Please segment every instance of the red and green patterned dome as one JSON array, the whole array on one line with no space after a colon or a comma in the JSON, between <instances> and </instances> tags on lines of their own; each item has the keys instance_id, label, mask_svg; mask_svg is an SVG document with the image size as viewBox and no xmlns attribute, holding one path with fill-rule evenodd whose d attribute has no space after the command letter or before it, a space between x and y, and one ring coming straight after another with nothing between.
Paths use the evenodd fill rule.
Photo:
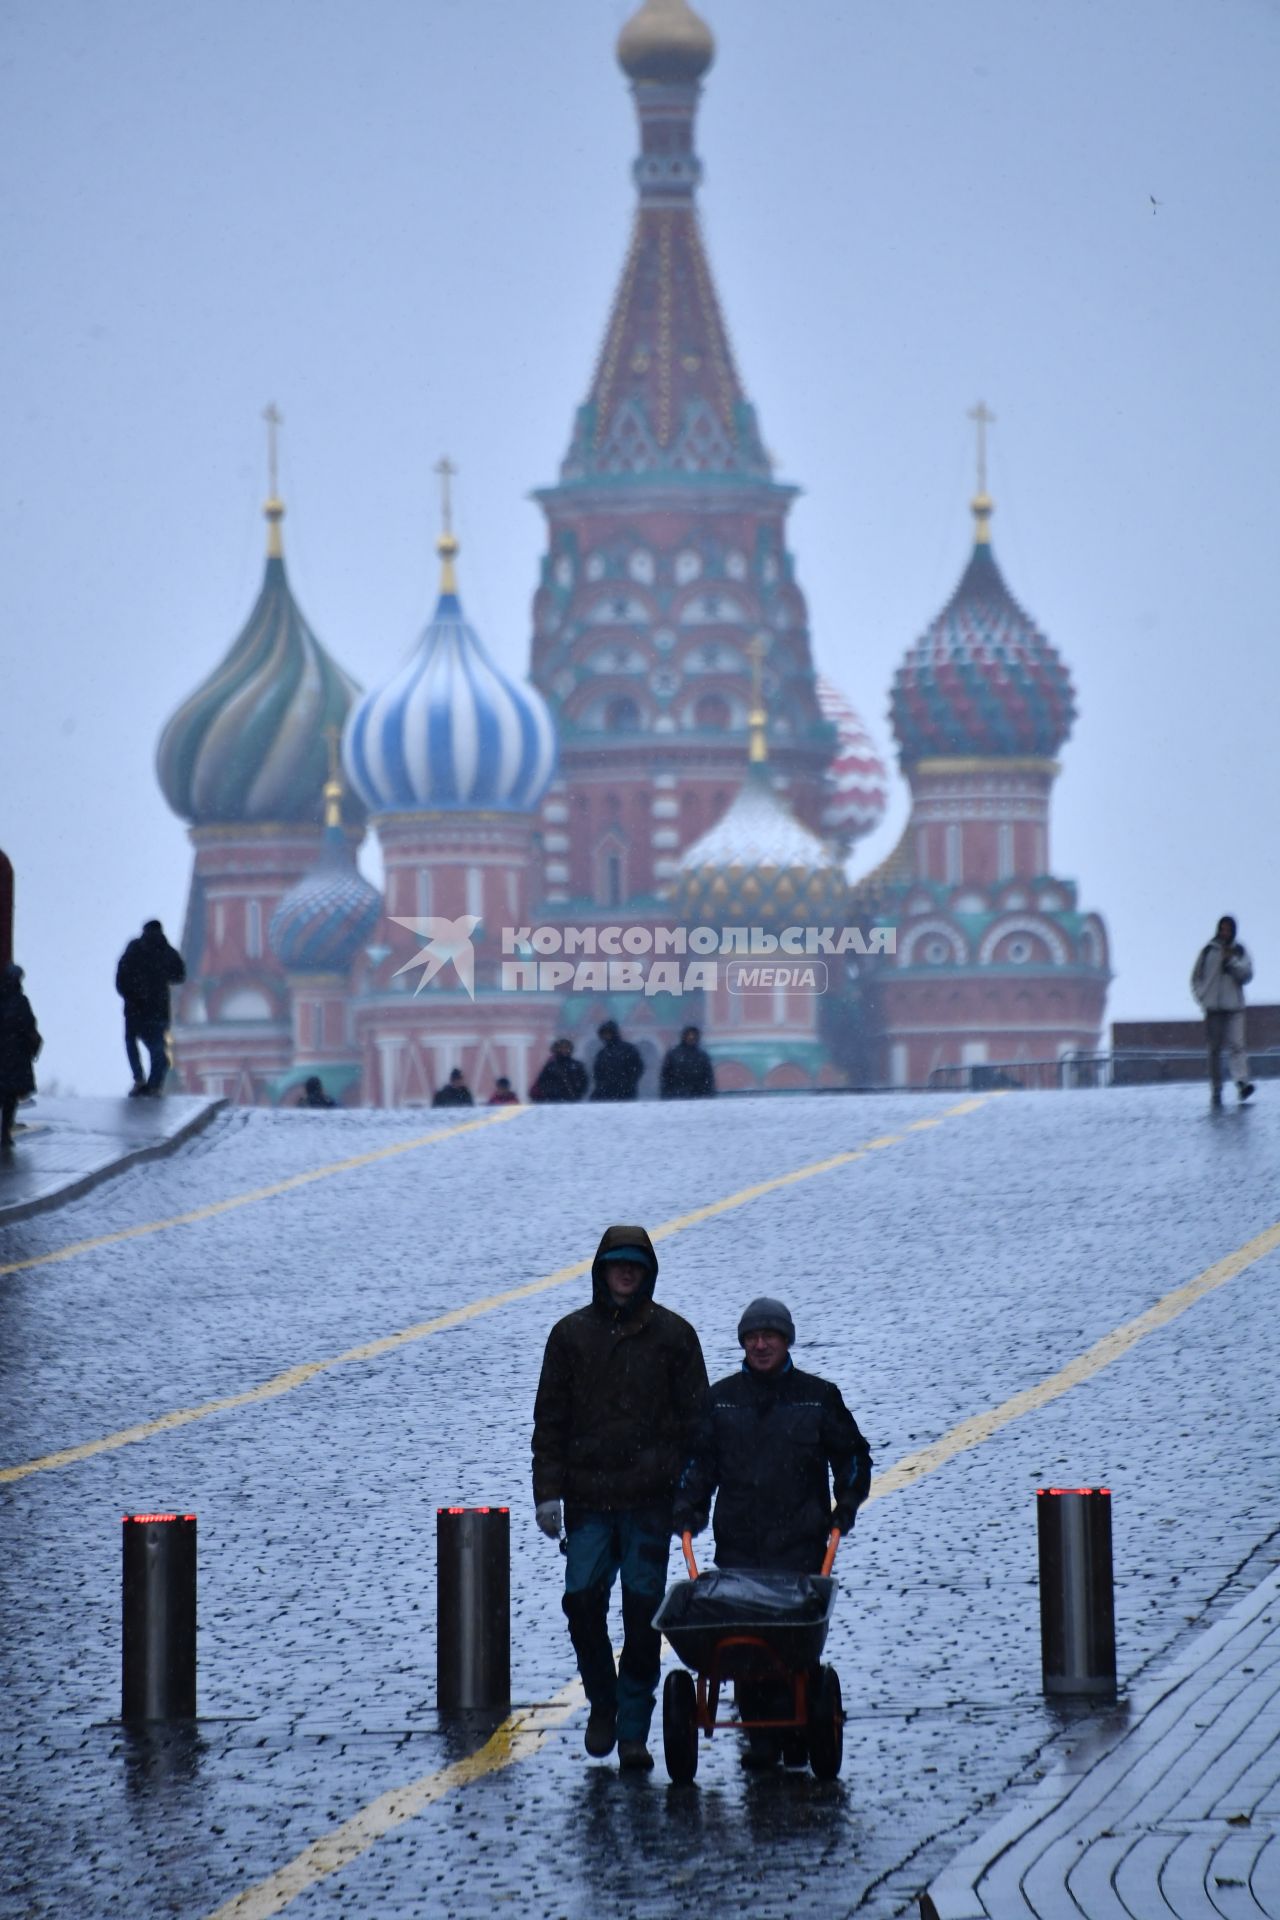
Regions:
<instances>
[{"instance_id":1,"label":"red and green patterned dome","mask_svg":"<svg viewBox=\"0 0 1280 1920\"><path fill-rule=\"evenodd\" d=\"M1076 712L1071 676L1058 653L1010 593L991 550L988 527L992 502L983 493L973 502L978 524L973 554L951 599L907 654L892 683L890 716L903 767L934 757L1054 757L1069 735Z\"/></svg>"}]
</instances>

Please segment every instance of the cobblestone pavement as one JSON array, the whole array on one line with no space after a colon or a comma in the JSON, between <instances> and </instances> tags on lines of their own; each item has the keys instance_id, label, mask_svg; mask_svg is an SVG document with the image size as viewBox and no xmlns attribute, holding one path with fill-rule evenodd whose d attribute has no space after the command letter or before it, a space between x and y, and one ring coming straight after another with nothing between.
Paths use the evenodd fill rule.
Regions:
<instances>
[{"instance_id":1,"label":"cobblestone pavement","mask_svg":"<svg viewBox=\"0 0 1280 1920\"><path fill-rule=\"evenodd\" d=\"M0 1158L0 1228L90 1190L132 1165L164 1155L204 1127L224 1103L217 1100L180 1096L160 1100L55 1098L42 1096L20 1106L15 1148Z\"/></svg>"},{"instance_id":2,"label":"cobblestone pavement","mask_svg":"<svg viewBox=\"0 0 1280 1920\"><path fill-rule=\"evenodd\" d=\"M927 1920L1127 1920L1199 1920L1203 1915L1271 1917L1280 1914L1280 1567L1160 1673L1134 1690L1123 1711L1098 1716L1100 1735L1062 1742L1068 1751L1036 1790L1018 1795L1008 1814L939 1876L920 1903Z\"/></svg>"},{"instance_id":3,"label":"cobblestone pavement","mask_svg":"<svg viewBox=\"0 0 1280 1920\"><path fill-rule=\"evenodd\" d=\"M587 1294L578 1278L168 1430L150 1424L539 1280L589 1255L608 1220L670 1221L786 1172L879 1146L676 1230L660 1244L659 1297L699 1326L713 1377L737 1364L732 1332L744 1299L767 1289L792 1304L800 1362L839 1380L883 1469L1053 1372L1280 1219L1280 1117L1269 1104L1211 1119L1196 1088L953 1101L920 1096L535 1111L457 1133L455 1115L228 1112L171 1160L136 1169L75 1204L0 1232L0 1469L16 1469L138 1426L146 1437L0 1480L1 1915L201 1919L388 1792L434 1778L423 1810L296 1895L291 1915L673 1915L734 1905L756 1916L904 1913L958 1849L982 1831L1010 1781L1033 1778L1065 1715L1040 1699L1034 1496L1036 1485L1104 1483L1113 1488L1121 1685L1191 1641L1261 1575L1256 1551L1276 1528L1280 1254L1269 1253L1094 1375L867 1509L842 1558L843 1588L829 1647L850 1711L842 1780L742 1776L731 1736L716 1735L689 1790L585 1760L580 1709L545 1716L536 1737L473 1778L455 1767L488 1730L439 1726L433 1707L434 1507L505 1501L512 1506L514 1686L519 1702L553 1701L573 1676L558 1600L562 1561L534 1527L528 1489L529 1411L547 1327ZM200 1723L191 1735L126 1737L118 1726L120 1513L178 1507L200 1514ZM137 1229L267 1188L270 1195L150 1234ZM60 1261L64 1246L107 1241Z\"/></svg>"}]
</instances>

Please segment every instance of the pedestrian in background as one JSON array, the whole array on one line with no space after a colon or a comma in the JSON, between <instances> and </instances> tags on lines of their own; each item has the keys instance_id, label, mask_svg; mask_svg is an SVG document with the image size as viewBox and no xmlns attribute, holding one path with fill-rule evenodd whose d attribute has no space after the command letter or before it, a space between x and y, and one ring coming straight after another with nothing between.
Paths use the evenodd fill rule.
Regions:
<instances>
[{"instance_id":1,"label":"pedestrian in background","mask_svg":"<svg viewBox=\"0 0 1280 1920\"><path fill-rule=\"evenodd\" d=\"M543 1104L573 1103L581 1100L587 1092L589 1080L585 1066L575 1058L572 1039L560 1036L553 1043L550 1055L530 1089L530 1101Z\"/></svg>"},{"instance_id":2,"label":"pedestrian in background","mask_svg":"<svg viewBox=\"0 0 1280 1920\"><path fill-rule=\"evenodd\" d=\"M42 1043L33 1011L23 989L24 972L18 965L11 963L0 969L0 1149L7 1151L13 1148L13 1128L18 1102L35 1093L34 1063L40 1052Z\"/></svg>"},{"instance_id":3,"label":"pedestrian in background","mask_svg":"<svg viewBox=\"0 0 1280 1920\"><path fill-rule=\"evenodd\" d=\"M1221 917L1213 939L1202 948L1196 960L1191 979L1192 993L1205 1015L1212 1107L1222 1107L1222 1056L1225 1049L1229 1057L1231 1077L1235 1080L1240 1102L1247 1101L1256 1089L1249 1078L1249 1063L1245 1045L1245 1002L1243 988L1252 980L1253 966L1245 947L1237 939L1237 922L1231 915Z\"/></svg>"},{"instance_id":4,"label":"pedestrian in background","mask_svg":"<svg viewBox=\"0 0 1280 1920\"><path fill-rule=\"evenodd\" d=\"M617 1745L622 1769L648 1771L653 1764L646 1745L659 1676L661 1636L650 1623L665 1590L674 1490L691 1446L708 1385L698 1334L684 1319L653 1301L658 1264L648 1232L638 1225L614 1225L604 1232L592 1265L592 1303L556 1322L546 1344L534 1411L533 1486L537 1524L553 1540L565 1529L567 1550L563 1606L590 1710L584 1745L592 1757L605 1757ZM620 1664L616 1669L608 1628L609 1593L620 1573L624 1638Z\"/></svg>"},{"instance_id":5,"label":"pedestrian in background","mask_svg":"<svg viewBox=\"0 0 1280 1920\"><path fill-rule=\"evenodd\" d=\"M185 966L179 953L169 943L158 918L145 922L141 935L129 942L117 966L116 988L123 1001L126 1052L133 1079L131 1096L160 1096L169 1069L168 1030L170 1023L170 987L185 981ZM150 1069L144 1078L138 1045L147 1048Z\"/></svg>"},{"instance_id":6,"label":"pedestrian in background","mask_svg":"<svg viewBox=\"0 0 1280 1920\"><path fill-rule=\"evenodd\" d=\"M448 1083L436 1091L432 1101L433 1108L469 1107L474 1105L473 1096L465 1084L461 1069L456 1068L451 1071Z\"/></svg>"},{"instance_id":7,"label":"pedestrian in background","mask_svg":"<svg viewBox=\"0 0 1280 1920\"><path fill-rule=\"evenodd\" d=\"M323 1083L319 1075L312 1075L305 1080L303 1098L299 1104L303 1107L311 1109L334 1109L338 1103L326 1093Z\"/></svg>"},{"instance_id":8,"label":"pedestrian in background","mask_svg":"<svg viewBox=\"0 0 1280 1920\"><path fill-rule=\"evenodd\" d=\"M601 1044L593 1063L592 1101L629 1101L636 1100L639 1082L645 1070L642 1056L636 1046L622 1038L616 1021L608 1020L597 1029Z\"/></svg>"},{"instance_id":9,"label":"pedestrian in background","mask_svg":"<svg viewBox=\"0 0 1280 1920\"><path fill-rule=\"evenodd\" d=\"M487 1104L497 1106L520 1104L519 1097L512 1088L509 1078L505 1077L496 1078L494 1091L489 1097Z\"/></svg>"},{"instance_id":10,"label":"pedestrian in background","mask_svg":"<svg viewBox=\"0 0 1280 1920\"><path fill-rule=\"evenodd\" d=\"M713 1062L700 1043L700 1028L690 1025L683 1030L680 1041L668 1051L663 1060L660 1076L660 1098L665 1099L687 1099L711 1097L717 1093Z\"/></svg>"}]
</instances>

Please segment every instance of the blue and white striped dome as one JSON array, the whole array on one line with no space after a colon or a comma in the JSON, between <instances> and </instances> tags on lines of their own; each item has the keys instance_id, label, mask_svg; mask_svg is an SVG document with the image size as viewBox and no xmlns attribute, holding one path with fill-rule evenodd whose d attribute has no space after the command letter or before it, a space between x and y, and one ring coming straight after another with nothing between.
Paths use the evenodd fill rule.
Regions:
<instances>
[{"instance_id":1,"label":"blue and white striped dome","mask_svg":"<svg viewBox=\"0 0 1280 1920\"><path fill-rule=\"evenodd\" d=\"M549 784L556 762L556 737L550 714L539 693L528 684L514 682L501 672L462 613L452 570L458 543L447 533L437 544L444 563L441 591L434 615L407 665L383 688L367 694L354 708L346 726L342 755L351 784L373 812L494 810L533 811Z\"/></svg>"}]
</instances>

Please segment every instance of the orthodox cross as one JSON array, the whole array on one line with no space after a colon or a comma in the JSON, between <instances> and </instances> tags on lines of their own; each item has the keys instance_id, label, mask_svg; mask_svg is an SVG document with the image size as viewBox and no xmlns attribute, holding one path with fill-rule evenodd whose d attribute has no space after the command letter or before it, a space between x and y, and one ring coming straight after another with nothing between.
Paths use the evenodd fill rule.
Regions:
<instances>
[{"instance_id":1,"label":"orthodox cross","mask_svg":"<svg viewBox=\"0 0 1280 1920\"><path fill-rule=\"evenodd\" d=\"M262 416L267 425L268 443L269 493L271 498L276 499L278 491L277 432L284 419L273 402L265 408Z\"/></svg>"},{"instance_id":2,"label":"orthodox cross","mask_svg":"<svg viewBox=\"0 0 1280 1920\"><path fill-rule=\"evenodd\" d=\"M440 476L442 497L442 514L443 532L447 535L452 535L452 504L451 481L457 474L458 470L446 454L436 465L434 471Z\"/></svg>"},{"instance_id":3,"label":"orthodox cross","mask_svg":"<svg viewBox=\"0 0 1280 1920\"><path fill-rule=\"evenodd\" d=\"M987 459L986 428L995 423L996 417L986 406L985 402L979 401L977 405L969 411L968 417L975 422L977 433L978 495L985 496L987 492Z\"/></svg>"}]
</instances>

